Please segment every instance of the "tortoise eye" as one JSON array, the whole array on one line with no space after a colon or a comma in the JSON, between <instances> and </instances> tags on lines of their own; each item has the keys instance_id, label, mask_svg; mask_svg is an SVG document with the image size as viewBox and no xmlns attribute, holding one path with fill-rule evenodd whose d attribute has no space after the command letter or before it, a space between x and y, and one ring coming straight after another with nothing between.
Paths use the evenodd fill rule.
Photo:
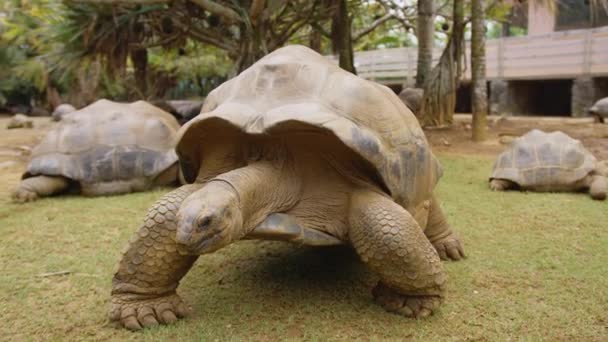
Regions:
<instances>
[{"instance_id":1,"label":"tortoise eye","mask_svg":"<svg viewBox=\"0 0 608 342\"><path fill-rule=\"evenodd\" d=\"M199 219L198 222L197 227L198 225L198 229L202 230L206 228L210 225L212 221L212 217L210 216L206 216L204 217Z\"/></svg>"}]
</instances>

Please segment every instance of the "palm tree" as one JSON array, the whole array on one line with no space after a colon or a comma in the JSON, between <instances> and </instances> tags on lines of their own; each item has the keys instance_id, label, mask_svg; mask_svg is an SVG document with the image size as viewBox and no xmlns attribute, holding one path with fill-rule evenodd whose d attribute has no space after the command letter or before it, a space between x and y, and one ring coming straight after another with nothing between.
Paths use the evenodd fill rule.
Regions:
<instances>
[{"instance_id":1,"label":"palm tree","mask_svg":"<svg viewBox=\"0 0 608 342\"><path fill-rule=\"evenodd\" d=\"M149 17L165 9L164 5L102 5L82 3L69 3L63 8L62 15L63 20L56 24L53 38L64 43L61 55L60 65L67 69L72 68L83 60L99 60L105 65L108 71L114 74L125 70L130 59L134 70L136 88L141 97L148 97L148 53L146 43L157 38L155 34L157 28L147 23ZM184 39L173 41L172 45L183 43Z\"/></svg>"},{"instance_id":2,"label":"palm tree","mask_svg":"<svg viewBox=\"0 0 608 342\"><path fill-rule=\"evenodd\" d=\"M488 110L488 105L486 79L485 48L485 20L484 5L482 0L471 0L472 29L471 50L471 63L472 83L471 87L472 93L472 114L473 118L472 127L472 137L474 141L480 141L485 140L486 132L486 117Z\"/></svg>"}]
</instances>

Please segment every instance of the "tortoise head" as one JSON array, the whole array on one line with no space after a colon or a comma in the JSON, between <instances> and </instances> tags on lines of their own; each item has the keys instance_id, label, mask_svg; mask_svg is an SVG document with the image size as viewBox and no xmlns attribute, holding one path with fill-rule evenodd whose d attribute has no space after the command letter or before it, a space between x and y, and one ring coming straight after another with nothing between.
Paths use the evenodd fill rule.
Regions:
<instances>
[{"instance_id":1,"label":"tortoise head","mask_svg":"<svg viewBox=\"0 0 608 342\"><path fill-rule=\"evenodd\" d=\"M210 182L184 200L177 214L177 226L176 241L180 244L185 245L193 254L203 254L212 252L221 248L232 242L234 236L241 236L243 221L238 195L232 187L222 182Z\"/></svg>"}]
</instances>

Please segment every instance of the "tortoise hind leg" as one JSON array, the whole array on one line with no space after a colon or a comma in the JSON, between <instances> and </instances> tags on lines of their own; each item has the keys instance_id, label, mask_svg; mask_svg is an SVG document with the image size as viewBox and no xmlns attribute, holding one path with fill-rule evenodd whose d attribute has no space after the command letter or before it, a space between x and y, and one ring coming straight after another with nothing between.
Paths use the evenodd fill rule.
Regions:
<instances>
[{"instance_id":1,"label":"tortoise hind leg","mask_svg":"<svg viewBox=\"0 0 608 342\"><path fill-rule=\"evenodd\" d=\"M42 175L23 179L16 190L12 194L13 199L18 202L24 202L33 201L39 198L39 197L48 196L59 193L67 189L69 185L69 181L65 177L57 176L49 176Z\"/></svg>"},{"instance_id":2,"label":"tortoise hind leg","mask_svg":"<svg viewBox=\"0 0 608 342\"><path fill-rule=\"evenodd\" d=\"M455 260L460 260L466 257L465 256L463 245L459 238L451 228L436 198L433 196L430 202L430 206L428 216L428 222L424 232L427 237L430 241L442 260L446 260L450 259Z\"/></svg>"},{"instance_id":3,"label":"tortoise hind leg","mask_svg":"<svg viewBox=\"0 0 608 342\"><path fill-rule=\"evenodd\" d=\"M349 237L353 246L362 259L371 269L379 274L381 279L372 292L377 302L388 311L411 317L427 317L441 305L446 277L440 260L435 250L414 218L404 209L389 198L368 190L359 190L352 194L350 211L348 215L349 225Z\"/></svg>"}]
</instances>

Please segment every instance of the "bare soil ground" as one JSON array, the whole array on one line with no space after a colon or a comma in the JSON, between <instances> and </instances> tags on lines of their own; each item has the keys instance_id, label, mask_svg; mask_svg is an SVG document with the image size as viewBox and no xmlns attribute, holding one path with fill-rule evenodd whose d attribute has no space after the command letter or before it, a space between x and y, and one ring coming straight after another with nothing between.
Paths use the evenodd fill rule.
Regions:
<instances>
[{"instance_id":1,"label":"bare soil ground","mask_svg":"<svg viewBox=\"0 0 608 342\"><path fill-rule=\"evenodd\" d=\"M0 183L6 185L12 189L18 183L20 176L28 162L31 150L34 147L39 143L49 129L57 124L48 117L40 117L32 118L34 122L34 128L6 129L7 124L11 118L6 115L0 115ZM3 186L0 195L0 197L7 187Z\"/></svg>"},{"instance_id":2,"label":"bare soil ground","mask_svg":"<svg viewBox=\"0 0 608 342\"><path fill-rule=\"evenodd\" d=\"M588 118L524 117L489 117L488 122L488 131L487 140L481 143L471 141L471 116L464 114L456 115L454 124L451 128L426 130L427 137L433 146L434 151L440 153L444 152L458 154L496 155L503 151L513 138L524 134L534 128L543 130L548 132L560 130L574 138L581 140L584 146L594 154L600 160L608 159L608 124L593 123L592 119Z\"/></svg>"}]
</instances>

